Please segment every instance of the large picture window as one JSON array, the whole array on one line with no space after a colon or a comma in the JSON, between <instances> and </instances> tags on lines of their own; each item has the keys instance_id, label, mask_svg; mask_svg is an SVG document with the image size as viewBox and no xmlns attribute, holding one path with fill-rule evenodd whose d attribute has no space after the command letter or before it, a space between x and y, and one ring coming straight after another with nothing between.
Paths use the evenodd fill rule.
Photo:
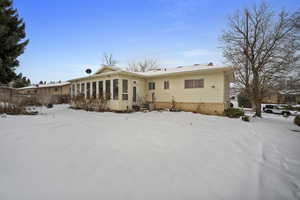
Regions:
<instances>
[{"instance_id":1,"label":"large picture window","mask_svg":"<svg viewBox=\"0 0 300 200\"><path fill-rule=\"evenodd\" d=\"M106 80L105 83L105 98L108 100L110 100L111 96L111 90L110 92L111 85L111 81L110 80Z\"/></svg>"},{"instance_id":2,"label":"large picture window","mask_svg":"<svg viewBox=\"0 0 300 200\"><path fill-rule=\"evenodd\" d=\"M114 79L113 82L113 98L114 100L118 100L119 92L118 79Z\"/></svg>"},{"instance_id":3,"label":"large picture window","mask_svg":"<svg viewBox=\"0 0 300 200\"><path fill-rule=\"evenodd\" d=\"M81 83L81 92L84 96L85 90L85 83Z\"/></svg>"},{"instance_id":4,"label":"large picture window","mask_svg":"<svg viewBox=\"0 0 300 200\"><path fill-rule=\"evenodd\" d=\"M95 100L96 96L96 82L93 82L92 85L92 96Z\"/></svg>"},{"instance_id":5,"label":"large picture window","mask_svg":"<svg viewBox=\"0 0 300 200\"><path fill-rule=\"evenodd\" d=\"M87 97L85 98L89 99L90 97L90 82L85 83L87 84L86 87L87 85L87 89L86 93Z\"/></svg>"},{"instance_id":6,"label":"large picture window","mask_svg":"<svg viewBox=\"0 0 300 200\"><path fill-rule=\"evenodd\" d=\"M99 94L99 97L100 99L103 98L103 81L99 81L98 84L98 88L99 92L98 90Z\"/></svg>"},{"instance_id":7,"label":"large picture window","mask_svg":"<svg viewBox=\"0 0 300 200\"><path fill-rule=\"evenodd\" d=\"M128 80L124 79L122 81L122 100L128 100Z\"/></svg>"},{"instance_id":8,"label":"large picture window","mask_svg":"<svg viewBox=\"0 0 300 200\"><path fill-rule=\"evenodd\" d=\"M76 95L79 95L80 93L80 86L79 82L76 86Z\"/></svg>"},{"instance_id":9,"label":"large picture window","mask_svg":"<svg viewBox=\"0 0 300 200\"><path fill-rule=\"evenodd\" d=\"M185 80L184 87L185 88L187 89L192 88L204 88L204 79L194 79L190 80Z\"/></svg>"}]
</instances>

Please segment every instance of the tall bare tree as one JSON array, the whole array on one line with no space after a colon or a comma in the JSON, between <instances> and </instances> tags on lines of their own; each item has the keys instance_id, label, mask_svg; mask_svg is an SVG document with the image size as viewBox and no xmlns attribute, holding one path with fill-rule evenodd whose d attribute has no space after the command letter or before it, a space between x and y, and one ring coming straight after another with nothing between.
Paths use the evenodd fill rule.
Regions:
<instances>
[{"instance_id":1,"label":"tall bare tree","mask_svg":"<svg viewBox=\"0 0 300 200\"><path fill-rule=\"evenodd\" d=\"M103 65L112 66L114 66L118 63L116 59L114 59L112 54L104 53L103 56Z\"/></svg>"},{"instance_id":2,"label":"tall bare tree","mask_svg":"<svg viewBox=\"0 0 300 200\"><path fill-rule=\"evenodd\" d=\"M129 66L128 70L130 71L139 72L144 72L153 70L158 69L159 69L159 65L156 59L152 58L145 58L144 60L140 61L134 61L130 63L129 62Z\"/></svg>"},{"instance_id":3,"label":"tall bare tree","mask_svg":"<svg viewBox=\"0 0 300 200\"><path fill-rule=\"evenodd\" d=\"M297 13L290 14L282 10L276 15L267 4L263 3L258 6L254 6L250 8L245 8L242 12L238 11L229 18L229 26L228 30L224 31L221 38L223 43L223 54L227 61L234 66L237 81L244 89L251 99L256 115L261 117L261 101L267 88L271 87L273 82L277 79L282 77L294 69L296 61L300 59L297 53L300 45L299 42L298 31L295 24L299 24L299 18Z\"/></svg>"}]
</instances>

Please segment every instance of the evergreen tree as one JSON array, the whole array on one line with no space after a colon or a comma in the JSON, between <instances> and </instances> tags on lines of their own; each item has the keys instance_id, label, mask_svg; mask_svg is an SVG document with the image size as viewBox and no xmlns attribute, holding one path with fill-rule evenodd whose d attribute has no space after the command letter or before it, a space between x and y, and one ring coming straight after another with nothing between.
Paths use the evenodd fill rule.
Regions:
<instances>
[{"instance_id":1,"label":"evergreen tree","mask_svg":"<svg viewBox=\"0 0 300 200\"><path fill-rule=\"evenodd\" d=\"M14 82L13 87L17 88L29 86L31 83L29 79L25 76L22 75L22 73L20 73L17 75L16 76L13 81Z\"/></svg>"},{"instance_id":2,"label":"evergreen tree","mask_svg":"<svg viewBox=\"0 0 300 200\"><path fill-rule=\"evenodd\" d=\"M19 62L17 59L24 51L25 47L29 41L24 39L26 36L25 29L25 25L22 19L18 15L17 10L13 8L12 4L12 0L0 0L0 59L0 82L5 84L18 77L15 72L15 68L19 66Z\"/></svg>"}]
</instances>

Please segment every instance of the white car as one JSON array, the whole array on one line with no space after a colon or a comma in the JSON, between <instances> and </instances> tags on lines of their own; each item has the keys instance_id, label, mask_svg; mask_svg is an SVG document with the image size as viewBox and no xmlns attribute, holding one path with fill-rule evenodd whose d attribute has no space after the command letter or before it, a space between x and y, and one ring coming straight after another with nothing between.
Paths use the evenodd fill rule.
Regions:
<instances>
[{"instance_id":1,"label":"white car","mask_svg":"<svg viewBox=\"0 0 300 200\"><path fill-rule=\"evenodd\" d=\"M298 113L296 112L297 111L292 111L284 109L276 105L266 105L263 107L263 111L267 113L269 113L280 114L289 116L290 115L295 115ZM293 112L295 112L297 113L295 113Z\"/></svg>"}]
</instances>

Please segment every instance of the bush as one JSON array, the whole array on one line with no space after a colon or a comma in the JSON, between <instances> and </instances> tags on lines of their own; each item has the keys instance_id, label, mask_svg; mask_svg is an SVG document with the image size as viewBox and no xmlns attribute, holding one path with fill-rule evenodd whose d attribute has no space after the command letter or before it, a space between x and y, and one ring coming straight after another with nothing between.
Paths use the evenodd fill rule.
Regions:
<instances>
[{"instance_id":1,"label":"bush","mask_svg":"<svg viewBox=\"0 0 300 200\"><path fill-rule=\"evenodd\" d=\"M297 115L294 119L294 123L299 126L300 126L300 115Z\"/></svg>"},{"instance_id":2,"label":"bush","mask_svg":"<svg viewBox=\"0 0 300 200\"><path fill-rule=\"evenodd\" d=\"M242 116L244 116L244 111L240 109L236 108L229 108L224 110L224 115L231 118L238 118Z\"/></svg>"},{"instance_id":3,"label":"bush","mask_svg":"<svg viewBox=\"0 0 300 200\"><path fill-rule=\"evenodd\" d=\"M245 92L241 92L238 96L237 98L238 102L238 106L241 107L248 108L252 108L251 100L243 93Z\"/></svg>"},{"instance_id":4,"label":"bush","mask_svg":"<svg viewBox=\"0 0 300 200\"><path fill-rule=\"evenodd\" d=\"M246 115L244 116L242 116L242 120L248 122L250 121L250 117Z\"/></svg>"}]
</instances>

